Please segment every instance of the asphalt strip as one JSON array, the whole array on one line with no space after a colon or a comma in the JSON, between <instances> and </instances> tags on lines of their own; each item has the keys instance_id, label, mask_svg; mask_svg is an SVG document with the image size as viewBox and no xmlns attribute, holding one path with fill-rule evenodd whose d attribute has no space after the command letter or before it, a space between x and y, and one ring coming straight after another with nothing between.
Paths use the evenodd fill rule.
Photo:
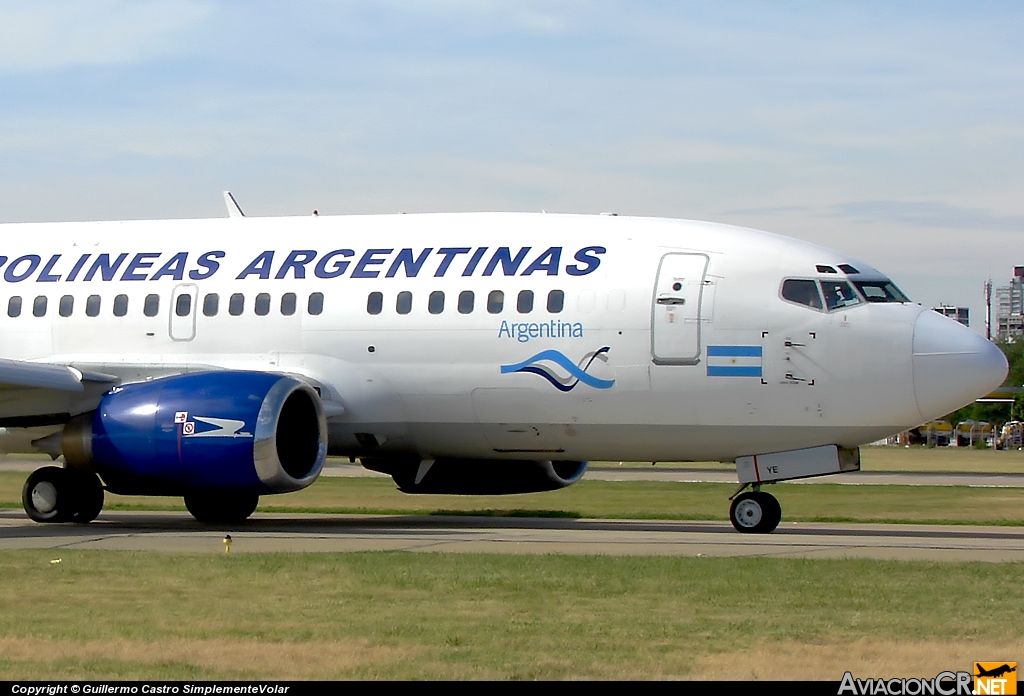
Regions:
<instances>
[{"instance_id":1,"label":"asphalt strip","mask_svg":"<svg viewBox=\"0 0 1024 696\"><path fill-rule=\"evenodd\" d=\"M884 524L784 523L770 535L739 534L728 523L703 521L611 520L394 515L389 516L258 513L241 525L213 527L198 524L187 513L105 511L90 525L32 523L20 510L0 510L0 550L51 548L56 559L62 549L225 553L224 536L231 534L230 553L287 552L334 552L384 550L461 553L656 555L723 557L852 558L947 561L1024 561L1024 532L1015 527Z\"/></svg>"}]
</instances>

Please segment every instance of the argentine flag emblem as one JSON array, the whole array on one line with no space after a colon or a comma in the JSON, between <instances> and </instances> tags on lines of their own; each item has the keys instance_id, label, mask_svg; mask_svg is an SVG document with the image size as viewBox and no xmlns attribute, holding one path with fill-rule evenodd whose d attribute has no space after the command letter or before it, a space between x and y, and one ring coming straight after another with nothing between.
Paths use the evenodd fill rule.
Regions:
<instances>
[{"instance_id":1,"label":"argentine flag emblem","mask_svg":"<svg viewBox=\"0 0 1024 696\"><path fill-rule=\"evenodd\" d=\"M707 376L722 377L762 377L762 346L707 346Z\"/></svg>"}]
</instances>

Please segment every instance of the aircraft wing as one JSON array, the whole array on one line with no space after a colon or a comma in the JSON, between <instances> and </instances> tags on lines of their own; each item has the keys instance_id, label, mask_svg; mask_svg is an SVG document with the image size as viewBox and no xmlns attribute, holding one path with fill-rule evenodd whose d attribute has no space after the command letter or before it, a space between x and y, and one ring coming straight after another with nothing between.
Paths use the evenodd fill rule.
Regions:
<instances>
[{"instance_id":1,"label":"aircraft wing","mask_svg":"<svg viewBox=\"0 0 1024 696\"><path fill-rule=\"evenodd\" d=\"M50 389L62 391L84 391L83 382L85 374L69 366L0 359L0 390L29 388Z\"/></svg>"},{"instance_id":2,"label":"aircraft wing","mask_svg":"<svg viewBox=\"0 0 1024 696\"><path fill-rule=\"evenodd\" d=\"M101 373L81 371L71 366L4 359L0 359L0 425L11 427L24 427L53 424L64 422L69 416L93 408L103 393L119 380L115 377Z\"/></svg>"}]
</instances>

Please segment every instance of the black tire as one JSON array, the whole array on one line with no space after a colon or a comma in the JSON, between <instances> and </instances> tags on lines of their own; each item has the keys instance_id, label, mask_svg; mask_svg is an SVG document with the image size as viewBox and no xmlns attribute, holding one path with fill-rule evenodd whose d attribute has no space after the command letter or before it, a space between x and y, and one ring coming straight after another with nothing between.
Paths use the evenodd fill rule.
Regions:
<instances>
[{"instance_id":1,"label":"black tire","mask_svg":"<svg viewBox=\"0 0 1024 696\"><path fill-rule=\"evenodd\" d=\"M760 533L771 533L777 528L781 520L782 513L781 506L776 498L771 494L761 491L758 495L762 496L762 504L766 514Z\"/></svg>"},{"instance_id":2,"label":"black tire","mask_svg":"<svg viewBox=\"0 0 1024 696\"><path fill-rule=\"evenodd\" d=\"M775 497L765 492L754 491L745 493L734 499L730 509L730 520L736 530L742 533L770 533L777 527L781 519L781 507Z\"/></svg>"},{"instance_id":3,"label":"black tire","mask_svg":"<svg viewBox=\"0 0 1024 696\"><path fill-rule=\"evenodd\" d=\"M205 491L186 494L184 500L187 509L198 522L213 524L235 523L244 521L254 512L259 502L258 494L227 492L214 492Z\"/></svg>"},{"instance_id":4,"label":"black tire","mask_svg":"<svg viewBox=\"0 0 1024 696\"><path fill-rule=\"evenodd\" d=\"M35 470L28 478L23 488L23 506L28 516L34 521L42 523L64 522L70 520L75 510L74 496L65 470L58 467L48 466Z\"/></svg>"},{"instance_id":5,"label":"black tire","mask_svg":"<svg viewBox=\"0 0 1024 696\"><path fill-rule=\"evenodd\" d=\"M104 488L99 478L95 473L69 468L65 472L74 500L74 511L70 520L76 523L85 524L95 520L101 511L104 503Z\"/></svg>"}]
</instances>

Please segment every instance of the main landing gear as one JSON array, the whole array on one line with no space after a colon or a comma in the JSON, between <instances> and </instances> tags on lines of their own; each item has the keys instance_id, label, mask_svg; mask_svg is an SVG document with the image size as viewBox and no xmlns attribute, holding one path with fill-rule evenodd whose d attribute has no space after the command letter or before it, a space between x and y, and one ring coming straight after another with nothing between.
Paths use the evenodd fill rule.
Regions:
<instances>
[{"instance_id":1,"label":"main landing gear","mask_svg":"<svg viewBox=\"0 0 1024 696\"><path fill-rule=\"evenodd\" d=\"M735 529L742 533L769 533L776 529L781 519L781 506L775 497L768 493L761 491L759 486L755 486L753 490L734 496L730 510L730 520Z\"/></svg>"},{"instance_id":2,"label":"main landing gear","mask_svg":"<svg viewBox=\"0 0 1024 696\"><path fill-rule=\"evenodd\" d=\"M36 522L67 522L88 523L95 519L101 511L104 500L104 490L99 478L95 473L75 469L50 466L35 470L28 478L23 489L22 499L24 508L29 517Z\"/></svg>"},{"instance_id":3,"label":"main landing gear","mask_svg":"<svg viewBox=\"0 0 1024 696\"><path fill-rule=\"evenodd\" d=\"M72 522L86 524L96 519L102 509L104 501L104 488L98 476L94 473L78 469L48 466L35 470L28 478L23 489L22 500L25 511L32 520L42 523L55 523ZM191 492L184 496L186 507L198 521L206 523L236 523L247 519L258 505L259 496L255 494L227 492L204 492Z\"/></svg>"}]
</instances>

